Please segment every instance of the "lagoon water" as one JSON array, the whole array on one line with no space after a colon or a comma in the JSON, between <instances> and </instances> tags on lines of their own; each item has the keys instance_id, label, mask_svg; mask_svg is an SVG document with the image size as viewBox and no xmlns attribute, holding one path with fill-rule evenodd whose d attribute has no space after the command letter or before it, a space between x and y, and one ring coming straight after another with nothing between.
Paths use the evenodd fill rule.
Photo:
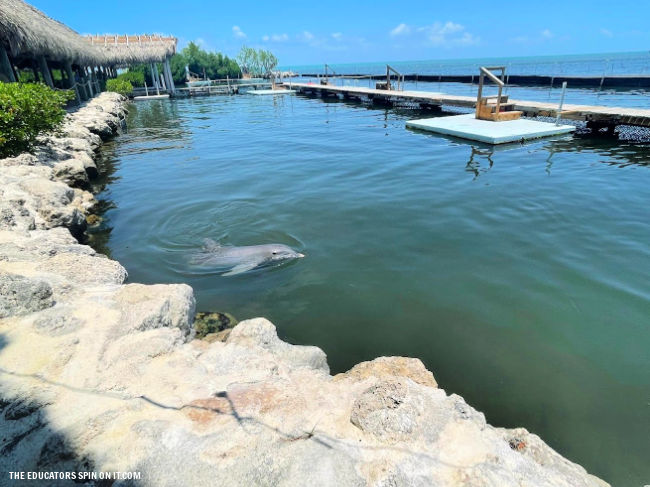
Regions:
<instances>
[{"instance_id":1,"label":"lagoon water","mask_svg":"<svg viewBox=\"0 0 650 487\"><path fill-rule=\"evenodd\" d=\"M186 282L194 287L199 309L227 311L242 319L263 315L275 323L281 337L293 343L314 344L326 350L333 373L343 371L358 362L384 354L420 357L446 391L461 394L494 425L527 427L573 461L618 486L639 486L650 478L650 145L572 135L496 149L405 129L405 120L424 116L423 112L292 96L235 96L141 102L132 106L127 133L103 147L103 159L110 169L99 197L107 202L103 225L93 241L128 268L130 282ZM284 242L308 257L281 267L230 277L194 274L186 260L206 236L233 245ZM619 104L650 107L650 98L644 93L574 91L567 98L567 103L611 97ZM557 91L521 89L527 97L556 97ZM464 85L445 85L441 91L466 90Z\"/></svg>"}]
</instances>

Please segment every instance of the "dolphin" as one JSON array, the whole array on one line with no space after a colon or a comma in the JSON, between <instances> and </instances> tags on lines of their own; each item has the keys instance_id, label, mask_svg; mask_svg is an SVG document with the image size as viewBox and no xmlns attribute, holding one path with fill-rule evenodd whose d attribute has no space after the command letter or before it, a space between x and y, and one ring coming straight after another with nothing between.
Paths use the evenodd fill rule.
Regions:
<instances>
[{"instance_id":1,"label":"dolphin","mask_svg":"<svg viewBox=\"0 0 650 487\"><path fill-rule=\"evenodd\" d=\"M223 276L231 276L239 274L258 268L279 264L286 261L304 257L304 255L283 244L269 244L246 246L225 246L209 238L204 240L204 245L201 251L194 256L192 263L201 266L224 270Z\"/></svg>"}]
</instances>

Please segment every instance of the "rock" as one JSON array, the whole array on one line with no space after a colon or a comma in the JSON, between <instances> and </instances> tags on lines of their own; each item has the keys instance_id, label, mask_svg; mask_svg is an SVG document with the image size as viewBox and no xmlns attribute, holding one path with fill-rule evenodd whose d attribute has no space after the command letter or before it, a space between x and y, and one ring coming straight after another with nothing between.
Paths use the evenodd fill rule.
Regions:
<instances>
[{"instance_id":1,"label":"rock","mask_svg":"<svg viewBox=\"0 0 650 487\"><path fill-rule=\"evenodd\" d=\"M11 230L26 231L36 229L35 220L26 207L25 206L25 199L3 199L3 192L0 188L0 230Z\"/></svg>"},{"instance_id":2,"label":"rock","mask_svg":"<svg viewBox=\"0 0 650 487\"><path fill-rule=\"evenodd\" d=\"M325 353L317 347L311 346L293 346L282 341L278 338L275 326L263 317L240 322L231 332L227 340L228 344L236 344L249 347L260 347L288 362L294 367L306 367L329 374L329 369Z\"/></svg>"},{"instance_id":3,"label":"rock","mask_svg":"<svg viewBox=\"0 0 650 487\"><path fill-rule=\"evenodd\" d=\"M143 331L158 327L178 328L188 337L193 334L192 323L194 316L194 309L195 303L192 288L184 284L166 285L152 285L130 284L122 287L116 294L114 298L123 312L122 325L122 333L128 333L136 331Z\"/></svg>"},{"instance_id":4,"label":"rock","mask_svg":"<svg viewBox=\"0 0 650 487\"><path fill-rule=\"evenodd\" d=\"M63 308L53 309L47 313L40 313L34 322L34 327L39 334L50 336L58 336L68 334L80 329L82 325L82 321L78 318L74 316L74 310L69 307L61 307Z\"/></svg>"},{"instance_id":5,"label":"rock","mask_svg":"<svg viewBox=\"0 0 650 487\"><path fill-rule=\"evenodd\" d=\"M346 373L335 376L334 380L339 380L350 379L358 381L371 377L379 379L383 379L397 377L408 378L419 384L432 387L437 387L437 384L432 373L425 368L423 363L419 359L404 357L380 357L371 361L359 363Z\"/></svg>"},{"instance_id":6,"label":"rock","mask_svg":"<svg viewBox=\"0 0 650 487\"><path fill-rule=\"evenodd\" d=\"M126 270L117 262L109 259L102 255L91 255L63 253L58 253L40 264L40 271L45 272L56 273L71 281L81 284L103 283L108 284L122 284L126 279L128 275Z\"/></svg>"},{"instance_id":7,"label":"rock","mask_svg":"<svg viewBox=\"0 0 650 487\"><path fill-rule=\"evenodd\" d=\"M416 402L408 400L408 386L404 381L395 380L391 381L383 381L365 391L354 403L350 419L353 424L361 429L387 441L406 440L413 431L417 425L417 418L422 413L421 406Z\"/></svg>"},{"instance_id":8,"label":"rock","mask_svg":"<svg viewBox=\"0 0 650 487\"><path fill-rule=\"evenodd\" d=\"M91 214L90 214L86 216L86 221L88 225L88 226L92 226L99 225L103 220L103 218L97 215Z\"/></svg>"},{"instance_id":9,"label":"rock","mask_svg":"<svg viewBox=\"0 0 650 487\"><path fill-rule=\"evenodd\" d=\"M0 318L5 318L11 316L25 314L44 309L50 307L54 304L52 298L52 288L48 283L18 275L5 273L0 273Z\"/></svg>"},{"instance_id":10,"label":"rock","mask_svg":"<svg viewBox=\"0 0 650 487\"><path fill-rule=\"evenodd\" d=\"M55 177L69 186L76 188L85 188L89 187L89 178L83 163L76 159L69 159L64 161L56 163L53 168Z\"/></svg>"},{"instance_id":11,"label":"rock","mask_svg":"<svg viewBox=\"0 0 650 487\"><path fill-rule=\"evenodd\" d=\"M28 166L32 166L37 165L39 161L35 155L27 153L24 153L12 158L0 159L0 166L4 167L25 165Z\"/></svg>"},{"instance_id":12,"label":"rock","mask_svg":"<svg viewBox=\"0 0 650 487\"><path fill-rule=\"evenodd\" d=\"M227 313L211 312L198 312L195 316L193 325L196 332L196 338L205 338L209 335L212 335L208 341L213 341L217 340L224 341L230 335L230 330L237 324L237 320L231 315Z\"/></svg>"}]
</instances>

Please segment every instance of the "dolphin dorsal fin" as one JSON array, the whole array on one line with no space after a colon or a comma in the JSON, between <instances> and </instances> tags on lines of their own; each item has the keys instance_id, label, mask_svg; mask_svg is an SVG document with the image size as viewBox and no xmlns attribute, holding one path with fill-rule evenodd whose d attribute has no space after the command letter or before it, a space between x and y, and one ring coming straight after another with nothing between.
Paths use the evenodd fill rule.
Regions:
<instances>
[{"instance_id":1,"label":"dolphin dorsal fin","mask_svg":"<svg viewBox=\"0 0 650 487\"><path fill-rule=\"evenodd\" d=\"M214 240L209 238L205 238L202 243L204 243L203 248L208 251L212 251L220 248L221 246L219 243Z\"/></svg>"}]
</instances>

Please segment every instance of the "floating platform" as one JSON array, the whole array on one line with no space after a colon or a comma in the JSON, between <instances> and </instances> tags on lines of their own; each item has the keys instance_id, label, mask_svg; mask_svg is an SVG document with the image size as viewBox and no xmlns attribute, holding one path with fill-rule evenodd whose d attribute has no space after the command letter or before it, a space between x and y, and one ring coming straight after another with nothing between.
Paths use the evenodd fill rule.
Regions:
<instances>
[{"instance_id":1,"label":"floating platform","mask_svg":"<svg viewBox=\"0 0 650 487\"><path fill-rule=\"evenodd\" d=\"M575 127L571 125L556 125L552 123L523 119L497 122L476 119L474 114L461 115L414 120L406 122L407 127L438 133L495 145L516 142L569 133L574 131Z\"/></svg>"},{"instance_id":2,"label":"floating platform","mask_svg":"<svg viewBox=\"0 0 650 487\"><path fill-rule=\"evenodd\" d=\"M136 101L146 100L163 99L169 98L169 94L161 94L159 95L138 96L134 96L133 100Z\"/></svg>"},{"instance_id":3,"label":"floating platform","mask_svg":"<svg viewBox=\"0 0 650 487\"><path fill-rule=\"evenodd\" d=\"M297 92L295 90L285 89L275 90L269 89L271 90L250 90L246 93L257 95L278 95L293 94Z\"/></svg>"}]
</instances>

